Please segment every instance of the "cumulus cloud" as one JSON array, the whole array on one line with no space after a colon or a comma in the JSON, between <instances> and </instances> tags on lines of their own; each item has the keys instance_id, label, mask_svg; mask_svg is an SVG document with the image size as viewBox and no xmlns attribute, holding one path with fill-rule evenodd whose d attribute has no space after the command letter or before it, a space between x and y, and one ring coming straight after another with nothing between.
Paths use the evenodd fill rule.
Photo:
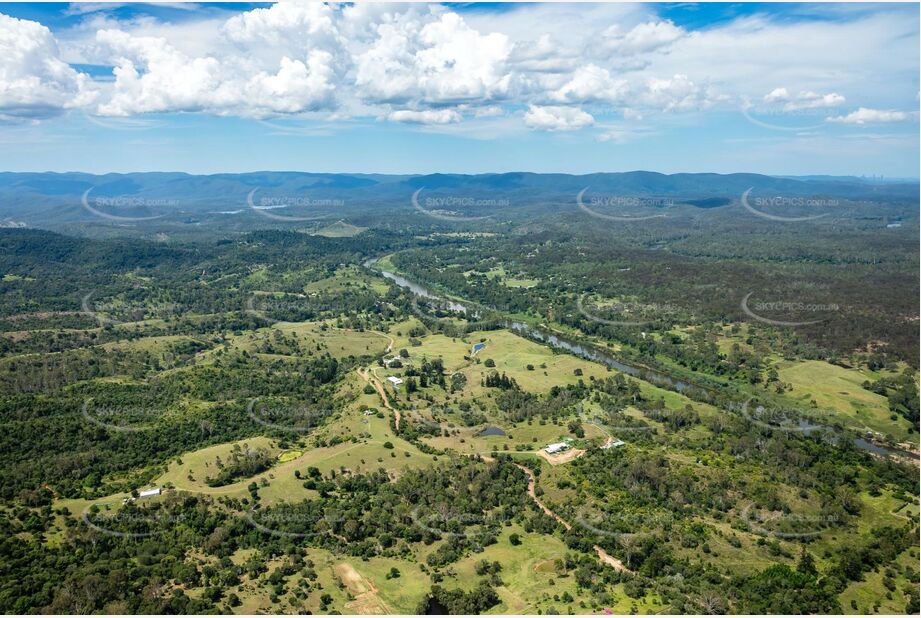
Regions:
<instances>
[{"instance_id":1,"label":"cumulus cloud","mask_svg":"<svg viewBox=\"0 0 921 618\"><path fill-rule=\"evenodd\" d=\"M619 25L615 24L607 29L604 33L604 45L607 49L625 56L647 53L664 48L685 36L686 32L669 21L654 22L650 21L636 26L626 33L621 34Z\"/></svg>"},{"instance_id":2,"label":"cumulus cloud","mask_svg":"<svg viewBox=\"0 0 921 618\"><path fill-rule=\"evenodd\" d=\"M518 71L543 73L541 72L558 73L569 71L581 64L581 59L575 51L567 48L559 41L545 33L534 40L523 40L515 42L510 55L510 61Z\"/></svg>"},{"instance_id":3,"label":"cumulus cloud","mask_svg":"<svg viewBox=\"0 0 921 618\"><path fill-rule=\"evenodd\" d=\"M511 77L505 65L511 50L511 45L506 35L499 33L482 34L468 26L457 13L444 13L439 19L426 23L416 20L400 21L382 24L377 28L378 37L369 49L356 58L356 85L364 98L389 102L424 101L434 103L484 102L500 98L507 93Z\"/></svg>"},{"instance_id":4,"label":"cumulus cloud","mask_svg":"<svg viewBox=\"0 0 921 618\"><path fill-rule=\"evenodd\" d=\"M867 124L886 123L903 122L912 118L912 114L906 112L891 110L880 110L862 107L857 110L846 115L826 118L827 121L833 123L861 125Z\"/></svg>"},{"instance_id":5,"label":"cumulus cloud","mask_svg":"<svg viewBox=\"0 0 921 618\"><path fill-rule=\"evenodd\" d=\"M793 111L807 109L813 109L834 107L843 104L846 100L844 96L834 92L825 94L821 94L810 91L802 91L793 97L785 87L780 87L774 89L763 98L766 103L784 103L783 108L786 111Z\"/></svg>"},{"instance_id":6,"label":"cumulus cloud","mask_svg":"<svg viewBox=\"0 0 921 618\"><path fill-rule=\"evenodd\" d=\"M577 107L555 106L544 106L530 105L524 116L525 123L528 127L540 130L553 131L566 131L577 130L593 124L594 120L593 116Z\"/></svg>"},{"instance_id":7,"label":"cumulus cloud","mask_svg":"<svg viewBox=\"0 0 921 618\"><path fill-rule=\"evenodd\" d=\"M443 109L441 110L399 110L391 112L388 116L389 120L397 122L427 124L447 124L461 121L461 116L457 111L449 109Z\"/></svg>"},{"instance_id":8,"label":"cumulus cloud","mask_svg":"<svg viewBox=\"0 0 921 618\"><path fill-rule=\"evenodd\" d=\"M626 93L628 83L624 80L617 80L612 77L609 71L594 64L590 64L576 70L568 81L550 95L551 99L557 102L566 103L597 101L619 101Z\"/></svg>"},{"instance_id":9,"label":"cumulus cloud","mask_svg":"<svg viewBox=\"0 0 921 618\"><path fill-rule=\"evenodd\" d=\"M240 12L228 18L210 13L171 23L151 17L120 22L115 15L86 17L62 38L62 55L52 34L40 24L0 16L0 114L37 117L80 106L102 115L121 116L168 112L192 112L260 118L321 112L337 118L354 117L429 124L488 123L488 117L524 113L525 125L536 130L571 130L621 117L631 125L664 113L692 112L753 98L760 105L788 112L810 108L832 117L834 108L867 92L875 92L874 108L908 105L875 82L899 85L907 61L893 67L892 58L911 58L907 50L917 42L917 27L885 11L845 21L779 21L756 13L691 31L656 17L652 8L640 5L521 5L499 13L455 9L451 5L287 2ZM112 78L94 80L67 65L63 60L114 67ZM829 118L833 122L884 122L851 115ZM856 87L852 75L865 76Z\"/></svg>"},{"instance_id":10,"label":"cumulus cloud","mask_svg":"<svg viewBox=\"0 0 921 618\"><path fill-rule=\"evenodd\" d=\"M784 102L792 100L787 88L780 87L773 90L764 97L764 101L768 103Z\"/></svg>"},{"instance_id":11,"label":"cumulus cloud","mask_svg":"<svg viewBox=\"0 0 921 618\"><path fill-rule=\"evenodd\" d=\"M0 117L30 119L42 118L56 115L69 108L78 107L89 104L97 94L88 76L74 70L61 59L57 43L49 29L37 22L18 19L0 14Z\"/></svg>"},{"instance_id":12,"label":"cumulus cloud","mask_svg":"<svg viewBox=\"0 0 921 618\"><path fill-rule=\"evenodd\" d=\"M645 89L638 93L637 100L646 106L668 112L679 111L690 111L706 108L718 101L725 100L725 95L720 94L710 87L697 84L684 74L677 74L669 78L651 78L647 80Z\"/></svg>"},{"instance_id":13,"label":"cumulus cloud","mask_svg":"<svg viewBox=\"0 0 921 618\"><path fill-rule=\"evenodd\" d=\"M107 50L114 64L115 80L109 100L97 107L100 115L123 116L146 113L205 111L218 114L235 114L258 117L273 113L294 113L329 108L334 89L331 53L320 50L310 51L305 61L282 57L275 72L256 70L244 61L219 59L211 56L191 58L174 48L164 38L132 36L120 30L103 30L97 33L97 43Z\"/></svg>"},{"instance_id":14,"label":"cumulus cloud","mask_svg":"<svg viewBox=\"0 0 921 618\"><path fill-rule=\"evenodd\" d=\"M227 20L222 29L227 38L238 43L258 43L274 45L288 45L292 43L302 47L322 41L334 40L338 36L333 9L329 5L313 3L283 2L275 4L268 8L256 9L239 14Z\"/></svg>"}]
</instances>

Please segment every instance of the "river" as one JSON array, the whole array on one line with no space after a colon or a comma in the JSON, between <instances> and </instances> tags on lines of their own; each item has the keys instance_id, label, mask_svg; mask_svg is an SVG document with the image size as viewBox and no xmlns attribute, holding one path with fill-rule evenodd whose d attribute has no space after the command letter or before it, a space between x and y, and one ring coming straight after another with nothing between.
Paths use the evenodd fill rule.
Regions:
<instances>
[{"instance_id":1,"label":"river","mask_svg":"<svg viewBox=\"0 0 921 618\"><path fill-rule=\"evenodd\" d=\"M708 395L708 390L697 385L693 385L664 373L645 367L630 365L599 348L586 345L559 333L555 333L517 320L503 319L502 322L505 327L532 340L548 345L552 348L562 350L582 358L600 363L624 373L651 383L683 393L696 389ZM377 273L401 287L405 288L418 297L442 302L451 311L477 316L477 310L473 305L456 300L448 299L424 286L409 280L404 276L374 267L376 259L364 261L363 266Z\"/></svg>"},{"instance_id":2,"label":"river","mask_svg":"<svg viewBox=\"0 0 921 618\"><path fill-rule=\"evenodd\" d=\"M503 326L530 339L585 359L600 363L626 374L663 387L685 394L694 389L705 395L709 395L711 391L707 388L685 382L662 372L645 367L630 365L601 349L583 344L559 334L515 320L502 319ZM421 298L440 301L451 311L478 316L476 308L458 300L446 299L441 295L401 275L373 267L379 258L375 258L364 261L363 266L402 287ZM914 453L908 453L880 445L860 437L856 437L853 442L857 448L878 455L890 455L915 457ZM815 425L815 429L833 430L829 427Z\"/></svg>"}]
</instances>

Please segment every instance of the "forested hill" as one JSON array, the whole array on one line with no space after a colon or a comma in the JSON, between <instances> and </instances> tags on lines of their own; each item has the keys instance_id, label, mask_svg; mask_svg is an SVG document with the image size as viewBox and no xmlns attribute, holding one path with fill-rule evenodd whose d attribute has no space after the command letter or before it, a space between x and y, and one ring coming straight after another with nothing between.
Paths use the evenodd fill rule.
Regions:
<instances>
[{"instance_id":1,"label":"forested hill","mask_svg":"<svg viewBox=\"0 0 921 618\"><path fill-rule=\"evenodd\" d=\"M876 182L853 177L787 178L753 174L666 174L636 171L580 175L531 173L395 175L286 172L198 175L171 172L91 175L83 173L0 173L0 227L32 227L91 237L132 236L160 240L193 240L246 233L257 229L294 229L328 235L349 235L364 227L422 231L455 226L457 215L475 223L486 218L517 224L529 224L580 213L580 200L593 209L647 209L653 214L668 211L669 222L676 216L692 218L708 210L717 223L740 215L747 221L754 216L744 208L746 201L784 216L812 216L816 204L832 206L836 220L909 221L918 215L918 183Z\"/></svg>"},{"instance_id":2,"label":"forested hill","mask_svg":"<svg viewBox=\"0 0 921 618\"><path fill-rule=\"evenodd\" d=\"M600 192L620 192L641 195L666 195L692 199L708 196L735 197L751 188L756 192L778 192L788 195L825 195L834 197L904 199L918 197L918 184L909 182L880 183L853 177L815 177L793 178L747 173L724 174L704 173L663 174L649 171L637 171L580 175L515 172L509 173L468 175L462 174L396 175L362 174L340 174L262 171L250 173L199 175L171 172L158 172L96 175L81 173L0 173L0 194L9 197L39 197L50 200L68 200L81 197L86 190L92 190L94 196L118 196L161 197L211 203L239 195L242 204L250 190L255 189L293 194L308 192L316 197L399 198L420 188L435 189L450 188L475 192L487 191L505 193L527 191L545 194L574 193L587 187Z\"/></svg>"}]
</instances>

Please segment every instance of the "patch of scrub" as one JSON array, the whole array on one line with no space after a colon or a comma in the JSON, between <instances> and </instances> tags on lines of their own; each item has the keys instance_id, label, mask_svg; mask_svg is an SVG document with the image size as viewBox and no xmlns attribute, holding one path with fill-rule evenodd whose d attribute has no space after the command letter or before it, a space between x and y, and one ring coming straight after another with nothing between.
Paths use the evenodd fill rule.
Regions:
<instances>
[{"instance_id":1,"label":"patch of scrub","mask_svg":"<svg viewBox=\"0 0 921 618\"><path fill-rule=\"evenodd\" d=\"M278 462L282 463L296 459L303 455L303 451L297 450L291 450L281 453L278 457Z\"/></svg>"}]
</instances>

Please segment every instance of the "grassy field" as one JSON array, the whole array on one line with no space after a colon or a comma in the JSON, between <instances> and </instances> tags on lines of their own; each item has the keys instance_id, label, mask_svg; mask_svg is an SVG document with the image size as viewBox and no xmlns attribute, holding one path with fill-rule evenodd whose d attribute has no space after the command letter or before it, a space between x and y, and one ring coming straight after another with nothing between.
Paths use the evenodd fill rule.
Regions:
<instances>
[{"instance_id":1,"label":"grassy field","mask_svg":"<svg viewBox=\"0 0 921 618\"><path fill-rule=\"evenodd\" d=\"M538 286L539 280L518 275L511 275L501 266L497 266L492 268L484 273L487 278L491 280L496 280L507 287L514 288L528 288ZM474 271L467 271L464 276L470 276Z\"/></svg>"},{"instance_id":2,"label":"grassy field","mask_svg":"<svg viewBox=\"0 0 921 618\"><path fill-rule=\"evenodd\" d=\"M831 410L843 423L857 428L893 436L897 441L908 440L910 423L899 415L896 420L891 420L886 398L862 388L861 384L867 380L873 380L875 376L869 372L856 368L844 368L821 361L782 362L779 368L780 380L792 384L793 390L788 394L800 402L804 409L809 409L813 400L819 410Z\"/></svg>"},{"instance_id":3,"label":"grassy field","mask_svg":"<svg viewBox=\"0 0 921 618\"><path fill-rule=\"evenodd\" d=\"M333 356L339 358L351 356L374 355L382 354L389 344L389 340L384 334L367 331L362 332L339 329L329 326L324 330L321 323L313 322L303 322L299 323L277 323L273 328L281 331L286 334L296 334L314 346L318 345Z\"/></svg>"},{"instance_id":4,"label":"grassy field","mask_svg":"<svg viewBox=\"0 0 921 618\"><path fill-rule=\"evenodd\" d=\"M152 482L151 487L170 487L176 490L207 495L243 498L249 495L248 487L251 482L257 482L262 503L268 505L282 501L295 501L316 496L316 492L303 488L303 480L294 477L295 470L303 472L310 466L317 467L325 474L333 470L349 470L356 473L367 472L381 468L395 472L411 467L430 465L432 458L420 452L415 446L393 435L387 419L364 415L356 410L350 410L333 419L328 426L318 431L317 435L327 438L338 436L348 441L330 447L295 447L284 451L279 448L277 441L264 437L259 437L213 446L187 453L169 463L166 472ZM217 456L226 461L234 445L242 445L269 450L277 461L269 470L219 487L210 487L205 478L217 474L215 463ZM93 500L59 500L57 506L66 506L76 515L92 504L118 506L128 494L117 494ZM390 441L394 448L385 448L384 443Z\"/></svg>"},{"instance_id":5,"label":"grassy field","mask_svg":"<svg viewBox=\"0 0 921 618\"><path fill-rule=\"evenodd\" d=\"M525 391L544 395L553 387L604 378L617 373L602 365L562 353L504 330L475 332L458 339L439 334L408 336L421 322L410 318L384 332L343 330L323 322L283 323L230 337L230 349L256 352L272 328L300 338L310 352L327 351L336 357L392 355L405 348L404 365L420 365L424 359L442 358L448 377L457 371L466 377L466 386L453 394L433 384L411 395L386 383L386 376L404 376L405 369L387 369L372 363L368 369L383 385L406 423L438 421L445 435L421 438L424 444L459 455L503 452L538 463L544 503L574 522L572 506L585 497L568 482L573 463L548 464L535 454L549 443L569 438L577 448L591 449L610 436L626 440L625 450L641 448L635 434L587 421L602 412L596 403L583 402L583 439L572 433L566 420L510 423L498 411L494 399L500 391L480 385L488 372L508 374ZM435 458L394 434L390 425L394 412L386 408L377 392L364 393L365 381L354 369L338 384L336 412L309 435L292 434L285 442L262 436L203 448L172 459L149 485L217 497L249 498L249 485L255 482L263 505L316 497L295 475L313 465L325 473L335 470L362 473L382 468L396 476L411 468L430 466ZM365 560L309 548L318 578L307 594L299 593L300 575L287 578L285 594L275 599L264 574L251 581L247 575L234 590L242 603L231 610L238 613L414 613L433 583L424 558L448 539L429 546L410 545L414 558L381 557ZM591 599L556 562L570 551L558 536L526 533L517 523L504 528L497 542L442 569L442 587L472 589L477 583L476 564L484 559L502 564L497 592L502 602L489 613L656 613L667 609L652 591L638 600L625 595L623 585L616 585L610 608L593 606ZM790 395L807 407L832 410L847 424L906 439L908 423L890 420L886 398L862 389L861 382L880 377L870 372L810 361L779 363L780 379L793 385ZM710 563L727 575L749 574L779 562L794 565L802 544L795 540L767 538L739 528L737 511L721 519L705 516L697 522L707 527L706 543L674 549L676 558ZM638 409L629 407L623 412L647 423L657 433L655 452L702 478L720 472L755 483L768 483L759 467L718 452L682 451L682 443L711 436L703 422L681 431L680 437L661 423L646 418ZM888 488L879 497L861 493L862 512L855 525L838 527L811 540L809 547L821 568L830 568L836 548L868 538L874 527L918 521L918 503L899 500ZM906 600L902 590L888 591L885 568L849 585L840 598L845 613L903 612ZM216 458L226 461L235 444L268 450L275 462L268 470L221 487L208 487L205 478L216 475ZM641 394L648 400L661 399L670 410L690 406L704 419L728 413L640 380ZM347 292L351 286L387 286L353 268L354 281L341 272L310 285L306 293ZM108 347L164 353L189 337L154 337L133 342L113 342ZM816 514L820 498L780 485L783 502L796 514ZM115 510L128 495L120 493L95 500L58 500L54 506L65 506L78 517L91 503ZM903 583L917 567L918 551L913 547L888 568L901 570L896 580ZM457 408L461 401L486 414L486 420L467 428ZM506 436L477 436L485 426L500 427ZM212 363L216 348L195 356L193 363ZM285 557L269 559L269 572L281 565ZM521 545L510 544L511 533L520 535ZM333 599L327 606L319 600L323 592ZM486 344L475 356L471 350L476 343ZM245 551L232 559L246 562ZM55 535L48 535L49 545L59 541ZM401 576L387 578L394 567ZM486 358L496 365L487 369Z\"/></svg>"},{"instance_id":6,"label":"grassy field","mask_svg":"<svg viewBox=\"0 0 921 618\"><path fill-rule=\"evenodd\" d=\"M321 228L313 232L313 235L322 236L330 238L352 237L364 232L367 228L359 227L341 220Z\"/></svg>"},{"instance_id":7,"label":"grassy field","mask_svg":"<svg viewBox=\"0 0 921 618\"><path fill-rule=\"evenodd\" d=\"M866 574L863 581L850 583L840 597L843 611L848 614L905 614L908 598L904 591L897 586L891 592L884 583L887 569L894 573L900 570L909 581L918 581L919 555L918 548L911 548L901 554L891 567L870 572Z\"/></svg>"},{"instance_id":8,"label":"grassy field","mask_svg":"<svg viewBox=\"0 0 921 618\"><path fill-rule=\"evenodd\" d=\"M520 526L514 525L505 528L498 538L498 542L485 548L482 552L466 557L453 565L451 575L445 578L444 587L454 588L473 589L481 578L474 569L479 561L499 562L502 568L499 574L503 584L496 589L502 602L490 610L489 614L546 613L552 609L559 613L572 613L579 614L598 613L604 608L591 606L588 597L578 591L572 574L557 566L556 561L563 558L570 551L560 539L546 535L526 533ZM614 613L630 613L631 606L636 602L638 613L653 613L657 611L653 597L634 600L622 594L615 594ZM519 535L522 544L517 546L511 545L509 538L512 533ZM574 599L570 602L562 601L561 597L567 593Z\"/></svg>"},{"instance_id":9,"label":"grassy field","mask_svg":"<svg viewBox=\"0 0 921 618\"><path fill-rule=\"evenodd\" d=\"M489 372L496 371L515 379L523 390L544 393L553 386L561 386L578 383L580 376L575 375L578 368L582 371L581 379L587 381L592 377L601 378L610 374L605 366L578 358L572 355L555 353L551 348L531 341L505 330L480 332L474 332L463 338L450 338L440 334L428 335L419 339L422 345L412 346L407 334L412 323L405 323L390 330L395 339L394 350L406 349L411 354L407 362L419 364L425 358L441 358L448 373L460 371L467 377L467 386L463 392L464 399L485 396L488 391L480 386L480 382ZM402 370L379 369L377 373L383 377L402 374ZM487 346L478 351L474 358L470 358L473 345L482 342ZM495 361L495 367L491 369L485 366L486 358Z\"/></svg>"}]
</instances>

